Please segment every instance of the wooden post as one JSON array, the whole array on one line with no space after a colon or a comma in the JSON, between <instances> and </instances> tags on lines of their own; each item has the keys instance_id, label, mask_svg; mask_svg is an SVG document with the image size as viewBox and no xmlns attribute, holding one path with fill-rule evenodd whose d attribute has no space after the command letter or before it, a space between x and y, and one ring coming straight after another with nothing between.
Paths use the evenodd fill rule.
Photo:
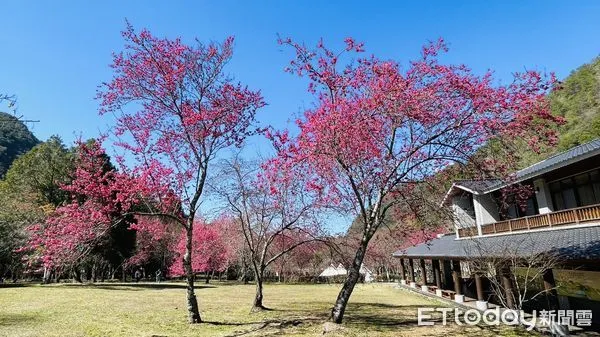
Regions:
<instances>
[{"instance_id":1,"label":"wooden post","mask_svg":"<svg viewBox=\"0 0 600 337\"><path fill-rule=\"evenodd\" d=\"M442 289L441 279L440 266L440 260L432 260L432 264L433 270L434 275L435 285L438 289Z\"/></svg>"},{"instance_id":2,"label":"wooden post","mask_svg":"<svg viewBox=\"0 0 600 337\"><path fill-rule=\"evenodd\" d=\"M409 257L409 266L410 278L410 282L415 282L415 278L414 263L413 259L410 259Z\"/></svg>"},{"instance_id":3,"label":"wooden post","mask_svg":"<svg viewBox=\"0 0 600 337\"><path fill-rule=\"evenodd\" d=\"M548 310L559 310L559 305L558 298L555 281L552 269L547 269L549 270L544 271L543 276L544 287L546 292L546 296L548 304Z\"/></svg>"},{"instance_id":4,"label":"wooden post","mask_svg":"<svg viewBox=\"0 0 600 337\"><path fill-rule=\"evenodd\" d=\"M444 278L443 281L443 285L445 289L450 289L453 281L452 280L452 274L450 261L446 260L441 260L441 262L443 273Z\"/></svg>"},{"instance_id":5,"label":"wooden post","mask_svg":"<svg viewBox=\"0 0 600 337\"><path fill-rule=\"evenodd\" d=\"M484 293L483 289L481 276L479 273L475 273L474 278L475 276L475 283L476 287L477 299L479 301L485 301Z\"/></svg>"},{"instance_id":6,"label":"wooden post","mask_svg":"<svg viewBox=\"0 0 600 337\"><path fill-rule=\"evenodd\" d=\"M426 271L425 266L426 266L425 261L425 260L421 258L419 261L421 272L421 276L423 284L424 285L428 284L427 283Z\"/></svg>"},{"instance_id":7,"label":"wooden post","mask_svg":"<svg viewBox=\"0 0 600 337\"><path fill-rule=\"evenodd\" d=\"M400 268L401 280L406 280L405 269L404 262L404 258L401 258L400 261Z\"/></svg>"},{"instance_id":8,"label":"wooden post","mask_svg":"<svg viewBox=\"0 0 600 337\"><path fill-rule=\"evenodd\" d=\"M462 282L460 265L460 261L456 260L452 260L452 273L454 286L454 290L457 295L462 295Z\"/></svg>"},{"instance_id":9,"label":"wooden post","mask_svg":"<svg viewBox=\"0 0 600 337\"><path fill-rule=\"evenodd\" d=\"M512 284L511 273L510 268L506 266L501 268L501 279L505 294L506 304L509 309L514 309L515 307L514 298L514 294Z\"/></svg>"}]
</instances>

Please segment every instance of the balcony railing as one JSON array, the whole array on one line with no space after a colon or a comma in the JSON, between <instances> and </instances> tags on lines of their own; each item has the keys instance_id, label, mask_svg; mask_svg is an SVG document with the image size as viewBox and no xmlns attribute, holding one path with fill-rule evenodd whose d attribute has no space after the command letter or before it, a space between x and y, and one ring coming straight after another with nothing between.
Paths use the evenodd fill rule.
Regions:
<instances>
[{"instance_id":1,"label":"balcony railing","mask_svg":"<svg viewBox=\"0 0 600 337\"><path fill-rule=\"evenodd\" d=\"M544 227L551 227L569 224L577 224L592 221L600 221L600 204L558 211L545 214L536 215L503 221L482 225L482 235L529 230ZM477 236L478 232L476 227L458 229L459 237Z\"/></svg>"},{"instance_id":2,"label":"balcony railing","mask_svg":"<svg viewBox=\"0 0 600 337\"><path fill-rule=\"evenodd\" d=\"M482 226L482 234L490 234L528 230L543 227L550 227L559 226L567 224L577 224L596 220L600 220L600 204L581 207L543 214L530 216L487 224ZM472 236L471 231L464 231L465 236ZM463 236L459 229L459 236Z\"/></svg>"}]
</instances>

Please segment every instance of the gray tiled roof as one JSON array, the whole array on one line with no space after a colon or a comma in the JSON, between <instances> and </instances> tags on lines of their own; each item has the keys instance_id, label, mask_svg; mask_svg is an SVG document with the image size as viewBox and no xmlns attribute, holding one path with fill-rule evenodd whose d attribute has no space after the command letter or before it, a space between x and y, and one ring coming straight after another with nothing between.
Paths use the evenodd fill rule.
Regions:
<instances>
[{"instance_id":1,"label":"gray tiled roof","mask_svg":"<svg viewBox=\"0 0 600 337\"><path fill-rule=\"evenodd\" d=\"M545 252L557 254L564 259L600 259L600 224L592 227L567 228L544 231L537 231L506 235L477 237L457 240L454 234L449 234L409 248L395 252L394 256L437 258L445 257L458 259L488 255L495 256L510 254L514 256L526 256Z\"/></svg>"},{"instance_id":2,"label":"gray tiled roof","mask_svg":"<svg viewBox=\"0 0 600 337\"><path fill-rule=\"evenodd\" d=\"M574 147L569 150L559 153L515 173L515 180L511 179L511 183L520 182L541 175L550 171L587 158L600 154L600 138L587 143ZM447 204L452 199L450 198L463 190L481 195L492 192L505 186L507 182L500 179L484 179L480 180L456 180L444 197L441 203L443 205Z\"/></svg>"},{"instance_id":3,"label":"gray tiled roof","mask_svg":"<svg viewBox=\"0 0 600 337\"><path fill-rule=\"evenodd\" d=\"M484 193L488 190L502 183L502 181L498 179L488 179L486 180L458 180L454 182L455 185L464 187L470 190L474 191L478 193Z\"/></svg>"},{"instance_id":4,"label":"gray tiled roof","mask_svg":"<svg viewBox=\"0 0 600 337\"><path fill-rule=\"evenodd\" d=\"M562 166L574 159L580 159L580 157L589 157L596 154L600 154L600 138L598 138L589 142L572 148L566 151L557 154L517 172L517 178L522 179L527 179L538 174L538 172L545 170L549 168L554 169L560 166Z\"/></svg>"},{"instance_id":5,"label":"gray tiled roof","mask_svg":"<svg viewBox=\"0 0 600 337\"><path fill-rule=\"evenodd\" d=\"M516 172L516 182L523 181L543 174L552 170L554 170L572 163L581 160L600 154L600 137L587 143L576 146L566 151L554 155L544 160ZM482 192L486 193L491 192L503 186L503 182L499 181Z\"/></svg>"}]
</instances>

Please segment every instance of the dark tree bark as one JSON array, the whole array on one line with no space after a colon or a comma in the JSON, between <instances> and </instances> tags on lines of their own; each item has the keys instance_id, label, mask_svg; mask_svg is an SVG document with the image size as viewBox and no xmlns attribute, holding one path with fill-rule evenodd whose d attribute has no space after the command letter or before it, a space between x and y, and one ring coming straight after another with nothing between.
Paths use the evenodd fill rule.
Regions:
<instances>
[{"instance_id":1,"label":"dark tree bark","mask_svg":"<svg viewBox=\"0 0 600 337\"><path fill-rule=\"evenodd\" d=\"M265 308L263 304L263 285L264 269L260 267L260 270L255 270L255 274L256 290L255 298L253 304L252 311L257 311L264 310Z\"/></svg>"},{"instance_id":2,"label":"dark tree bark","mask_svg":"<svg viewBox=\"0 0 600 337\"><path fill-rule=\"evenodd\" d=\"M189 323L201 323L201 318L199 312L198 304L194 289L194 274L192 266L192 249L193 227L193 215L190 215L190 218L187 223L186 230L186 249L183 260L183 264L186 274L186 284L187 282L186 291L187 296L188 318Z\"/></svg>"},{"instance_id":3,"label":"dark tree bark","mask_svg":"<svg viewBox=\"0 0 600 337\"><path fill-rule=\"evenodd\" d=\"M351 266L348 271L348 275L338 296L331 313L331 320L335 323L339 324L342 323L343 317L350 297L356 284L360 278L360 268L364 259L367 247L370 239L370 235L364 234L359 247L356 253Z\"/></svg>"},{"instance_id":4,"label":"dark tree bark","mask_svg":"<svg viewBox=\"0 0 600 337\"><path fill-rule=\"evenodd\" d=\"M75 268L73 271L74 280L79 283L82 283L81 272L78 268Z\"/></svg>"},{"instance_id":5,"label":"dark tree bark","mask_svg":"<svg viewBox=\"0 0 600 337\"><path fill-rule=\"evenodd\" d=\"M249 283L248 276L248 264L244 254L242 258L243 267L242 270L242 277L244 285Z\"/></svg>"}]
</instances>

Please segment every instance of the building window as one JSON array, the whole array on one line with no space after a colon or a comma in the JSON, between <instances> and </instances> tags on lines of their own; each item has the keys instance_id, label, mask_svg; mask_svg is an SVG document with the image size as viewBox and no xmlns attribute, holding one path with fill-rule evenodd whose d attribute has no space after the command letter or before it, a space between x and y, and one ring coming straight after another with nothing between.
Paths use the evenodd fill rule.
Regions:
<instances>
[{"instance_id":1,"label":"building window","mask_svg":"<svg viewBox=\"0 0 600 337\"><path fill-rule=\"evenodd\" d=\"M561 210L585 206L600 203L600 173L598 169L581 174L575 176L551 183L550 188L551 193L555 210Z\"/></svg>"},{"instance_id":2,"label":"building window","mask_svg":"<svg viewBox=\"0 0 600 337\"><path fill-rule=\"evenodd\" d=\"M502 217L502 219L513 219L528 216L534 215L538 214L538 208L537 203L534 197L529 198L527 201L525 210L518 206L513 197L509 197L508 202L505 213Z\"/></svg>"}]
</instances>

